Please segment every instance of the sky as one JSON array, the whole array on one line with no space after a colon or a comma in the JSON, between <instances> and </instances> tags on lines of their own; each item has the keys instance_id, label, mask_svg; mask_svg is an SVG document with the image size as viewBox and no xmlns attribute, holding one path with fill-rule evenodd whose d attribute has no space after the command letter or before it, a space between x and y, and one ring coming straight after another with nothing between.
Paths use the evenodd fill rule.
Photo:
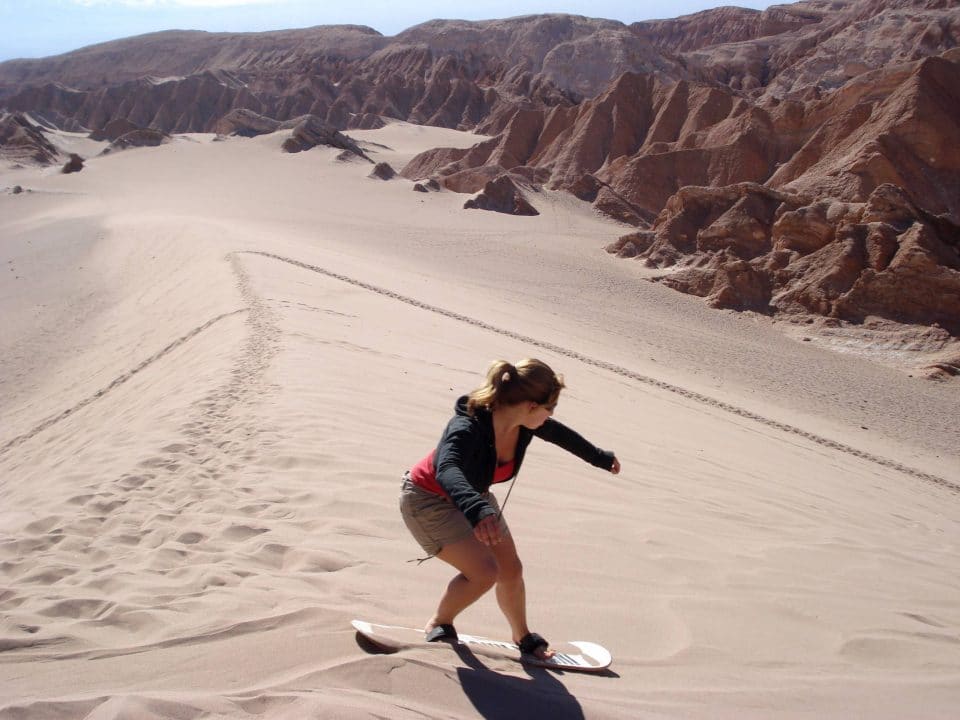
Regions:
<instances>
[{"instance_id":1,"label":"sky","mask_svg":"<svg viewBox=\"0 0 960 720\"><path fill-rule=\"evenodd\" d=\"M0 60L49 56L109 40L168 29L190 29L211 31L250 32L338 24L366 25L388 36L425 21L438 18L476 20L546 13L565 13L618 20L628 23L649 19L674 17L725 5L762 9L776 3L757 0L584 0L371 0L0 0Z\"/></svg>"}]
</instances>

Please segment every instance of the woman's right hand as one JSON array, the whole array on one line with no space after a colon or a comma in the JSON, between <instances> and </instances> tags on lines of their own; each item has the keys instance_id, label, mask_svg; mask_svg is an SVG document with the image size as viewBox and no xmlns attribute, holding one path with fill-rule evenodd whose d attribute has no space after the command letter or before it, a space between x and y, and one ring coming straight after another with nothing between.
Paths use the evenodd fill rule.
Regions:
<instances>
[{"instance_id":1,"label":"woman's right hand","mask_svg":"<svg viewBox=\"0 0 960 720\"><path fill-rule=\"evenodd\" d=\"M477 539L485 545L490 546L497 545L501 540L500 523L497 515L488 515L479 521L474 528L474 533Z\"/></svg>"}]
</instances>

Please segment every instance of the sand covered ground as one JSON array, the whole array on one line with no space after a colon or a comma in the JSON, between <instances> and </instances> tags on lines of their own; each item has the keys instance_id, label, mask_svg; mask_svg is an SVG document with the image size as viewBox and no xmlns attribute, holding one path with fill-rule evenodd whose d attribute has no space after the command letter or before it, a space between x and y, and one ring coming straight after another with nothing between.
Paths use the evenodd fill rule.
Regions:
<instances>
[{"instance_id":1,"label":"sand covered ground","mask_svg":"<svg viewBox=\"0 0 960 720\"><path fill-rule=\"evenodd\" d=\"M0 189L20 185L28 192L0 195L0 718L918 718L955 718L960 702L960 466L957 385L912 378L901 370L792 339L759 317L707 310L701 301L645 281L642 267L601 251L624 230L566 196L543 192L532 199L542 215L528 219L462 209L464 195L411 192L411 182L370 180L367 162L338 163L334 149L284 155L281 134L252 139L185 136L165 146L94 157L76 176L32 169L0 169ZM421 553L404 528L395 504L401 473L434 445L457 396L478 384L489 360L540 356L567 377L557 417L621 458L623 473L608 476L543 443L533 447L506 511L525 565L532 627L549 638L599 641L615 655L609 674L557 674L486 656L462 657L443 647L377 655L358 645L351 618L422 625L451 572L440 562L407 563ZM396 168L428 146L471 146L476 136L400 124L351 134ZM457 626L474 634L505 637L508 631L490 596L463 614ZM59 140L89 154L98 149L75 135Z\"/></svg>"}]
</instances>

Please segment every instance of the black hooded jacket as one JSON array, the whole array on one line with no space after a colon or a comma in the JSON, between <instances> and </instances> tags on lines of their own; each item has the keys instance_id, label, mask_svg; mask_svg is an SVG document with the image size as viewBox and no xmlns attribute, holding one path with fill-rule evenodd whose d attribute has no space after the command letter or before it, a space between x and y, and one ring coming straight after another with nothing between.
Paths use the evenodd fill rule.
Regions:
<instances>
[{"instance_id":1,"label":"black hooded jacket","mask_svg":"<svg viewBox=\"0 0 960 720\"><path fill-rule=\"evenodd\" d=\"M485 517L496 513L482 496L492 484L497 462L492 412L479 407L472 416L467 411L467 395L457 400L454 416L448 423L438 444L434 457L434 465L438 483L474 527ZM524 427L520 428L514 463L514 477L519 472L527 447L534 436L555 444L577 456L592 465L610 471L615 455L596 447L576 432L559 422L549 418L534 431Z\"/></svg>"}]
</instances>

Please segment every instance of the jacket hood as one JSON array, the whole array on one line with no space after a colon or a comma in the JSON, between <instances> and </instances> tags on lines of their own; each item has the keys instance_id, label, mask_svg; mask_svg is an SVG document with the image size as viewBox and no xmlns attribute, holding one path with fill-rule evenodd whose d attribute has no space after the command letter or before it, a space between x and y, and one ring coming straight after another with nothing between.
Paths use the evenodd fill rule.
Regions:
<instances>
[{"instance_id":1,"label":"jacket hood","mask_svg":"<svg viewBox=\"0 0 960 720\"><path fill-rule=\"evenodd\" d=\"M483 421L489 422L492 416L489 410L485 408L478 408L472 415L468 409L468 405L469 395L464 395L459 397L455 404L455 416L474 418Z\"/></svg>"},{"instance_id":2,"label":"jacket hood","mask_svg":"<svg viewBox=\"0 0 960 720\"><path fill-rule=\"evenodd\" d=\"M467 405L468 401L468 395L463 395L456 400L455 407L455 411L456 415L463 416L470 416Z\"/></svg>"}]
</instances>

